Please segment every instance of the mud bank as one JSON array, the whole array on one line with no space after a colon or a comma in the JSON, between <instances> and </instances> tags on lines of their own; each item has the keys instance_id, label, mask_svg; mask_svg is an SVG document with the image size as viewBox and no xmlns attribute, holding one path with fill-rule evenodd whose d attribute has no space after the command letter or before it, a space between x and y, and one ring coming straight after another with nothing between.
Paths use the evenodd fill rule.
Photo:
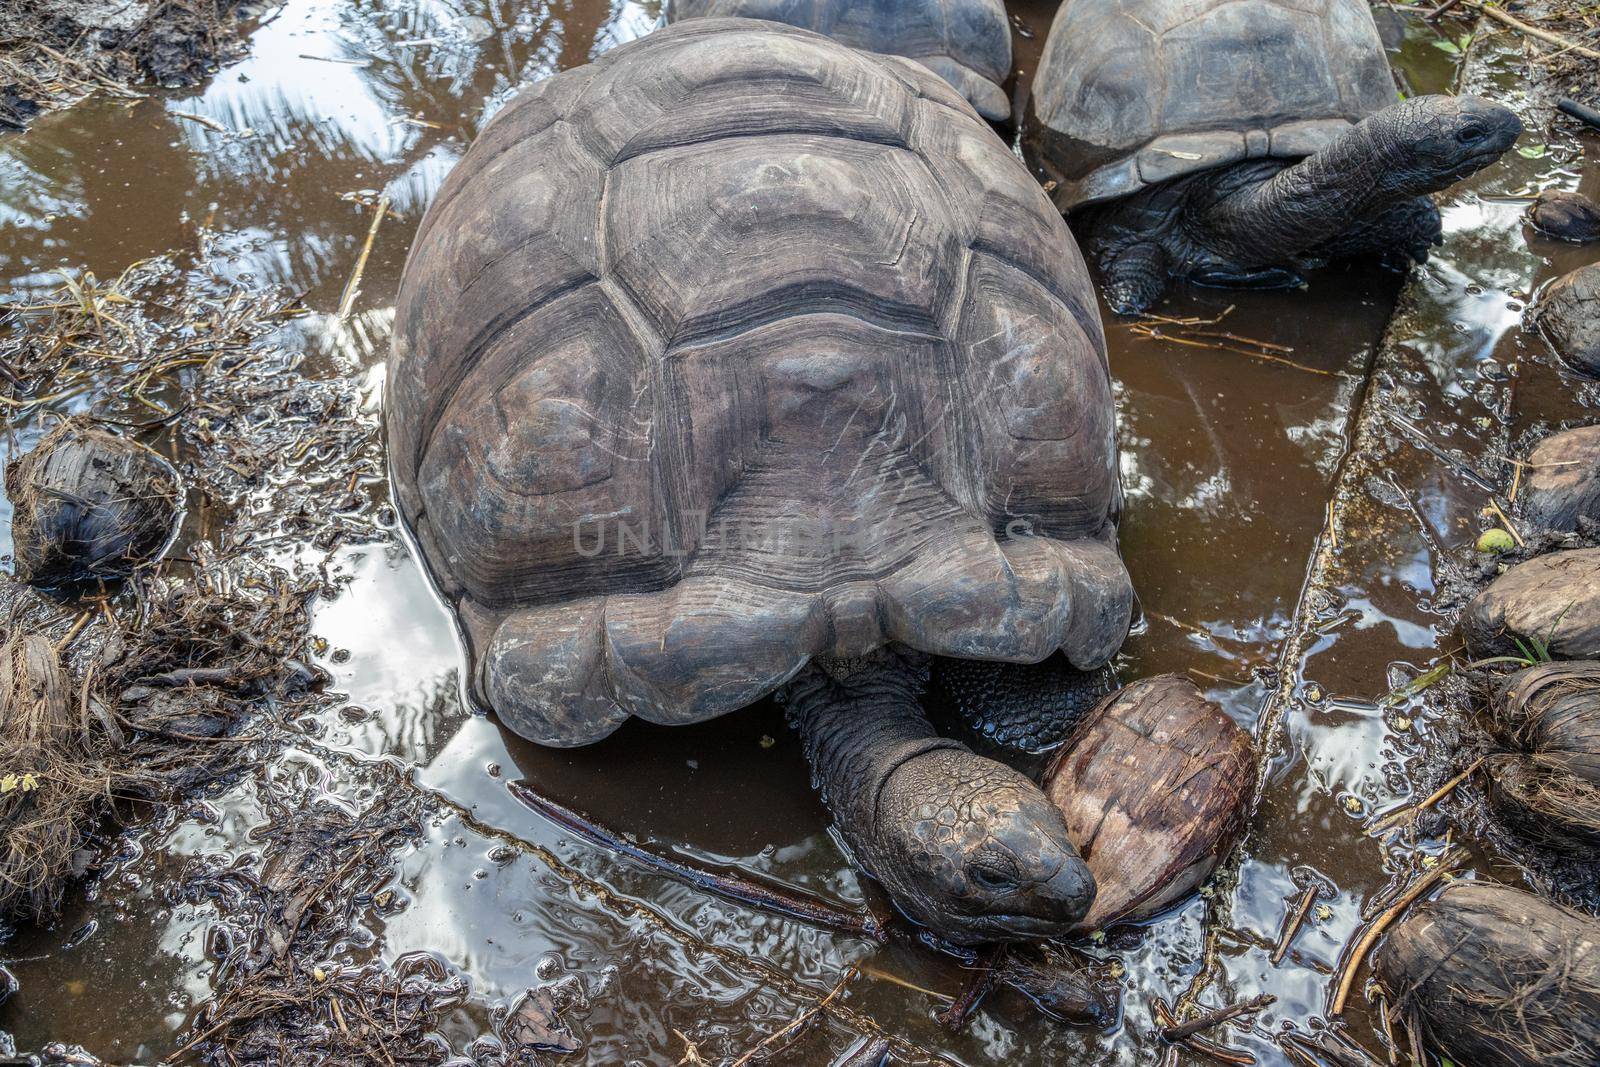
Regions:
<instances>
[{"instance_id":1,"label":"mud bank","mask_svg":"<svg viewBox=\"0 0 1600 1067\"><path fill-rule=\"evenodd\" d=\"M30 0L5 5L0 12L0 131L24 129L40 111L65 106L90 93L102 90L122 97L136 97L139 86L177 87L194 85L228 59L240 53L251 21L266 5L249 0Z\"/></svg>"}]
</instances>

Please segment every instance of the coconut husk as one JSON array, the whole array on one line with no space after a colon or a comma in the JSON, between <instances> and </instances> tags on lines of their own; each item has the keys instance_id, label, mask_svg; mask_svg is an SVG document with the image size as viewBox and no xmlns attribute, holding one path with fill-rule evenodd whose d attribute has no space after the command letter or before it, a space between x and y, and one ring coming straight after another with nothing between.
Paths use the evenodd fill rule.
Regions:
<instances>
[{"instance_id":1,"label":"coconut husk","mask_svg":"<svg viewBox=\"0 0 1600 1067\"><path fill-rule=\"evenodd\" d=\"M1600 548L1579 548L1540 555L1515 565L1472 598L1461 615L1460 626L1470 653L1477 658L1506 655L1576 660L1600 656Z\"/></svg>"},{"instance_id":2,"label":"coconut husk","mask_svg":"<svg viewBox=\"0 0 1600 1067\"><path fill-rule=\"evenodd\" d=\"M157 557L175 537L180 516L178 475L164 458L133 441L68 419L49 434L32 450L7 466L6 491L14 507L13 536L17 576L33 584L47 586L77 585L121 578Z\"/></svg>"},{"instance_id":3,"label":"coconut husk","mask_svg":"<svg viewBox=\"0 0 1600 1067\"><path fill-rule=\"evenodd\" d=\"M0 726L7 743L0 751L0 915L9 920L47 918L55 913L79 850L86 844L96 811L110 792L109 775L99 753L90 747L54 646L45 639L13 631L0 647Z\"/></svg>"},{"instance_id":4,"label":"coconut husk","mask_svg":"<svg viewBox=\"0 0 1600 1067\"><path fill-rule=\"evenodd\" d=\"M1587 782L1558 767L1547 765L1537 757L1516 753L1491 755L1484 763L1490 804L1507 829L1530 841L1552 850L1600 853L1600 792Z\"/></svg>"},{"instance_id":5,"label":"coconut husk","mask_svg":"<svg viewBox=\"0 0 1600 1067\"><path fill-rule=\"evenodd\" d=\"M1600 855L1600 662L1552 662L1517 672L1497 688L1492 704L1492 729L1498 740L1513 751L1489 755L1484 764L1491 806L1507 828L1522 837L1551 850Z\"/></svg>"},{"instance_id":6,"label":"coconut husk","mask_svg":"<svg viewBox=\"0 0 1600 1067\"><path fill-rule=\"evenodd\" d=\"M1428 1040L1459 1064L1488 1067L1591 1067L1600 1062L1600 922L1516 889L1488 883L1457 883L1446 888L1436 899L1415 906L1391 931L1374 956L1375 973L1401 1015L1417 1012Z\"/></svg>"},{"instance_id":7,"label":"coconut husk","mask_svg":"<svg viewBox=\"0 0 1600 1067\"><path fill-rule=\"evenodd\" d=\"M1566 770L1600 788L1600 661L1551 662L1515 673L1502 685L1496 695L1495 710L1496 722L1504 737L1515 749L1538 754L1547 765Z\"/></svg>"},{"instance_id":8,"label":"coconut husk","mask_svg":"<svg viewBox=\"0 0 1600 1067\"><path fill-rule=\"evenodd\" d=\"M1045 791L1065 816L1069 833L1095 878L1099 893L1080 929L1085 932L1154 915L1196 888L1223 861L1241 830L1254 792L1256 761L1251 737L1182 675L1162 675L1140 681L1103 700L1079 725L1045 778Z\"/></svg>"}]
</instances>

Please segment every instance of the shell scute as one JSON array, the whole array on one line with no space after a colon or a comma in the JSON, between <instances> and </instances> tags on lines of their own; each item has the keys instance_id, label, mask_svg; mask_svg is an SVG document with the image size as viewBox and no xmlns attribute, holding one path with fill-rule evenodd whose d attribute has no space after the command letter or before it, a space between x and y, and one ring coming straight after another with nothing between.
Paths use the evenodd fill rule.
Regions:
<instances>
[{"instance_id":1,"label":"shell scute","mask_svg":"<svg viewBox=\"0 0 1600 1067\"><path fill-rule=\"evenodd\" d=\"M661 151L627 160L612 172L605 223L611 270L674 344L809 309L832 308L904 328L934 329L937 309L954 286L953 265L959 251L955 236L928 216L923 206L939 194L924 162L908 151L873 142L792 135L743 138ZM736 273L726 269L734 257L742 266Z\"/></svg>"}]
</instances>

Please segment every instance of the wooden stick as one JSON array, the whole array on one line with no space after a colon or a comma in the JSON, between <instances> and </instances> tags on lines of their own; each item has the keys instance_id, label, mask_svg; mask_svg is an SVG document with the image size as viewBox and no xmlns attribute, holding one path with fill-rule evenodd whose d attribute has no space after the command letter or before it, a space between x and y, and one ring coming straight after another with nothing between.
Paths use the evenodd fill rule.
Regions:
<instances>
[{"instance_id":1,"label":"wooden stick","mask_svg":"<svg viewBox=\"0 0 1600 1067\"><path fill-rule=\"evenodd\" d=\"M1557 106L1559 111L1595 129L1600 130L1600 112L1567 98L1559 100Z\"/></svg>"},{"instance_id":2,"label":"wooden stick","mask_svg":"<svg viewBox=\"0 0 1600 1067\"><path fill-rule=\"evenodd\" d=\"M1271 994L1261 994L1249 1000L1211 1010L1187 1022L1177 1025L1163 1027L1159 1035L1168 1042L1180 1042L1205 1030L1239 1016L1259 1011L1276 1002L1277 997Z\"/></svg>"},{"instance_id":3,"label":"wooden stick","mask_svg":"<svg viewBox=\"0 0 1600 1067\"><path fill-rule=\"evenodd\" d=\"M1392 813L1379 820L1368 832L1369 836L1375 836L1412 818L1431 807L1446 796L1475 772L1484 763L1484 757L1480 756L1465 770L1450 780L1418 804Z\"/></svg>"},{"instance_id":4,"label":"wooden stick","mask_svg":"<svg viewBox=\"0 0 1600 1067\"><path fill-rule=\"evenodd\" d=\"M1279 941L1270 959L1272 965L1277 966L1282 962L1294 939L1318 896L1319 888L1314 884L1307 887L1302 893L1280 936Z\"/></svg>"},{"instance_id":5,"label":"wooden stick","mask_svg":"<svg viewBox=\"0 0 1600 1067\"><path fill-rule=\"evenodd\" d=\"M507 787L521 802L564 829L597 846L630 857L666 875L735 902L882 943L888 940L884 925L875 915L847 910L801 890L709 870L653 853L518 782Z\"/></svg>"},{"instance_id":6,"label":"wooden stick","mask_svg":"<svg viewBox=\"0 0 1600 1067\"><path fill-rule=\"evenodd\" d=\"M1175 1043L1197 1054L1234 1067L1253 1067L1257 1062L1254 1056L1244 1051L1225 1047L1192 1034ZM1152 1014L1163 1028L1177 1026L1171 1011L1162 1000L1156 998L1151 1001Z\"/></svg>"},{"instance_id":7,"label":"wooden stick","mask_svg":"<svg viewBox=\"0 0 1600 1067\"><path fill-rule=\"evenodd\" d=\"M1479 0L1460 0L1460 2L1490 18L1518 32L1567 51L1571 51L1592 59L1600 60L1600 51L1585 47L1569 39L1520 21L1499 8Z\"/></svg>"},{"instance_id":8,"label":"wooden stick","mask_svg":"<svg viewBox=\"0 0 1600 1067\"><path fill-rule=\"evenodd\" d=\"M352 274L345 287L336 318L342 323L348 318L358 294L363 273L379 227L389 209L390 197L385 193L379 199L374 217L370 225L362 248Z\"/></svg>"},{"instance_id":9,"label":"wooden stick","mask_svg":"<svg viewBox=\"0 0 1600 1067\"><path fill-rule=\"evenodd\" d=\"M55 650L58 656L66 650L88 622L92 615L92 611L84 610L79 615L74 623L67 633L55 646Z\"/></svg>"},{"instance_id":10,"label":"wooden stick","mask_svg":"<svg viewBox=\"0 0 1600 1067\"><path fill-rule=\"evenodd\" d=\"M1389 925L1414 901L1429 891L1466 857L1458 848L1445 855L1434 869L1416 880L1391 907L1374 919L1358 939L1345 963L1330 1014L1337 1015L1342 1013L1357 972L1369 951Z\"/></svg>"},{"instance_id":11,"label":"wooden stick","mask_svg":"<svg viewBox=\"0 0 1600 1067\"><path fill-rule=\"evenodd\" d=\"M1445 14L1460 4L1462 0L1445 0L1441 4L1425 14L1424 17L1427 21L1433 21Z\"/></svg>"}]
</instances>

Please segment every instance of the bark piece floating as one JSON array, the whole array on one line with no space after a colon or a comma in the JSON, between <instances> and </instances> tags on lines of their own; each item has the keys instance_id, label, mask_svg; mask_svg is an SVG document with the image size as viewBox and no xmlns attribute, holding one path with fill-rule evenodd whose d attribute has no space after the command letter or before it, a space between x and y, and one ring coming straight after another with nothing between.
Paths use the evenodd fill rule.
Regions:
<instances>
[{"instance_id":1,"label":"bark piece floating","mask_svg":"<svg viewBox=\"0 0 1600 1067\"><path fill-rule=\"evenodd\" d=\"M882 943L888 939L886 929L876 916L862 912L853 912L796 889L712 870L656 854L519 783L508 786L518 800L564 829L597 846L625 855L663 874L738 903Z\"/></svg>"},{"instance_id":2,"label":"bark piece floating","mask_svg":"<svg viewBox=\"0 0 1600 1067\"><path fill-rule=\"evenodd\" d=\"M1085 932L1154 915L1196 888L1222 862L1242 828L1255 789L1256 759L1251 737L1183 676L1165 675L1140 681L1107 698L1085 717L1046 776L1046 793L1064 814L1070 835L1096 879L1098 897L1079 929Z\"/></svg>"},{"instance_id":3,"label":"bark piece floating","mask_svg":"<svg viewBox=\"0 0 1600 1067\"><path fill-rule=\"evenodd\" d=\"M1418 1013L1429 1040L1459 1064L1486 1067L1587 1067L1600 1063L1600 922L1547 902L1530 893L1491 883L1461 883L1447 888L1437 899L1418 906L1393 931L1373 960L1380 981L1401 1010Z\"/></svg>"},{"instance_id":4,"label":"bark piece floating","mask_svg":"<svg viewBox=\"0 0 1600 1067\"><path fill-rule=\"evenodd\" d=\"M14 506L12 525L17 576L31 583L49 587L123 578L136 567L156 559L174 537L180 517L178 475L162 456L130 440L68 420L47 435L36 448L11 463L6 470L6 490Z\"/></svg>"}]
</instances>

